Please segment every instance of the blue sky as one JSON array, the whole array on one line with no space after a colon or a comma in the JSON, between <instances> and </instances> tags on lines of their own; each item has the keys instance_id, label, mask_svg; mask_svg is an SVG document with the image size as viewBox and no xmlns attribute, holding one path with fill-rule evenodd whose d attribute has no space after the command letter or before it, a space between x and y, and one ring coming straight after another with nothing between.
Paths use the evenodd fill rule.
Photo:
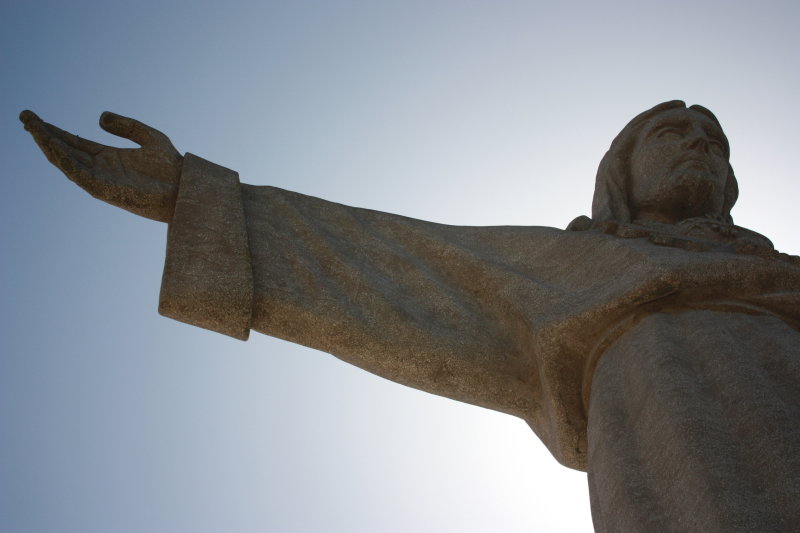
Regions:
<instances>
[{"instance_id":1,"label":"blue sky","mask_svg":"<svg viewBox=\"0 0 800 533\"><path fill-rule=\"evenodd\" d=\"M796 160L800 111L800 7L794 2L354 2L288 2L6 2L0 9L0 156L5 165L0 198L0 268L3 289L0 343L0 532L591 531L585 475L559 466L521 420L401 387L317 352L255 334L246 344L158 316L156 311L167 227L94 200L50 166L16 120L26 107L61 127L105 143L130 146L100 130L96 119L104 109L135 117L169 134L176 147L237 170L245 183L273 185L344 203L452 224L564 226L577 215L589 214L596 166L614 136L632 116L662 101L681 98L716 112L730 140L741 196L732 214L736 223L767 235L781 251L800 254L800 239L793 220L800 194Z\"/></svg>"}]
</instances>

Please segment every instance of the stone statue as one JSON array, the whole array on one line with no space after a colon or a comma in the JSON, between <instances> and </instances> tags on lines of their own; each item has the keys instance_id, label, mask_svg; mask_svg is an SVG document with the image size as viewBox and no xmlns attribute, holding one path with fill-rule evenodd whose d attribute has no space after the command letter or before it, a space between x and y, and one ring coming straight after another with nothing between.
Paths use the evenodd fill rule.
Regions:
<instances>
[{"instance_id":1,"label":"stone statue","mask_svg":"<svg viewBox=\"0 0 800 533\"><path fill-rule=\"evenodd\" d=\"M188 153L182 157L163 133L132 119L105 112L99 121L103 129L141 144L139 149L110 148L72 135L25 111L20 118L50 161L91 195L135 213L170 224L159 311L167 316L245 340L250 329L320 350L399 383L523 418L564 466L588 471L594 525L598 531L793 531L800 521L800 258L778 253L767 238L733 224L730 213L739 193L726 138L714 114L702 107L674 101L661 104L635 117L616 138L599 166L591 217L578 217L564 230L542 227L463 227L437 224L334 203L275 188L241 184L236 173Z\"/></svg>"}]
</instances>

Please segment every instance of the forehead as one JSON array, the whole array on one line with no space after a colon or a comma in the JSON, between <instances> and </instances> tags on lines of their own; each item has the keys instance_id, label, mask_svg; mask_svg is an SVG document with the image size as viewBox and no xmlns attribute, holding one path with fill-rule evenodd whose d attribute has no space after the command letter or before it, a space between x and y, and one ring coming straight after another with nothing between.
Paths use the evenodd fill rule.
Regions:
<instances>
[{"instance_id":1,"label":"forehead","mask_svg":"<svg viewBox=\"0 0 800 533\"><path fill-rule=\"evenodd\" d=\"M645 125L643 131L645 135L654 129L663 126L684 126L697 125L703 128L707 133L716 135L724 139L725 137L723 132L716 122L706 115L696 110L684 108L674 109L663 112L651 118Z\"/></svg>"}]
</instances>

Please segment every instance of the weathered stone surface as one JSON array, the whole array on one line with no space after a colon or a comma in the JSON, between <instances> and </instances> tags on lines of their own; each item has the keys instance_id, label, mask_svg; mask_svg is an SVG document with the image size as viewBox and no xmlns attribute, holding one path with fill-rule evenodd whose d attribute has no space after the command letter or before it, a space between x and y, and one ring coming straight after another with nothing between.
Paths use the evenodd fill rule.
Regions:
<instances>
[{"instance_id":1,"label":"weathered stone surface","mask_svg":"<svg viewBox=\"0 0 800 533\"><path fill-rule=\"evenodd\" d=\"M83 142L25 112L21 118L51 161L93 195L149 217L153 206L170 206L151 217L171 222L162 293L162 313L243 339L248 328L327 352L384 377L426 391L519 416L526 420L561 463L588 472L595 524L600 531L791 531L800 512L800 430L800 259L776 252L768 238L733 224L730 211L739 193L727 142L716 118L707 109L674 101L658 105L633 119L613 142L598 171L591 218L578 216L565 231L541 227L456 227L350 207L270 187L239 186L236 173L187 154L178 178L171 177L175 166L151 164L179 159L151 155L170 151L158 131L120 116L113 121L133 127L146 155L133 171L111 165L115 149ZM124 200L160 190L144 208Z\"/></svg>"},{"instance_id":2,"label":"weathered stone surface","mask_svg":"<svg viewBox=\"0 0 800 533\"><path fill-rule=\"evenodd\" d=\"M171 220L177 194L182 158L165 134L134 119L108 112L102 113L99 123L102 128L112 134L127 138L140 145L140 149L126 149L107 146L76 136L42 120L32 112L25 110L20 115L20 119L51 163L62 171L67 177L96 198L144 217L164 222Z\"/></svg>"},{"instance_id":3,"label":"weathered stone surface","mask_svg":"<svg viewBox=\"0 0 800 533\"><path fill-rule=\"evenodd\" d=\"M186 154L182 165L181 184L168 234L166 257L158 311L166 316L244 340L249 337L253 287L252 270L238 174L190 154ZM212 181L205 178L212 174L216 177Z\"/></svg>"},{"instance_id":4,"label":"weathered stone surface","mask_svg":"<svg viewBox=\"0 0 800 533\"><path fill-rule=\"evenodd\" d=\"M799 308L800 269L771 250L766 255L733 253L726 238L669 235L664 225L620 225L637 236L624 238L603 228L568 232L542 227L468 228L435 224L389 214L345 206L275 188L244 186L242 193L247 222L254 280L252 324L257 331L325 351L383 377L440 395L513 414L526 420L561 462L573 468L586 469L586 418L582 393L589 388L585 374L634 314L659 312L663 307L717 308L730 299L788 317ZM213 214L203 215L204 208L216 209L216 188L197 184L210 194L190 212L200 220L214 220ZM202 232L188 235L184 248L201 251L206 235ZM228 170L210 165L202 180L214 183ZM182 187L192 187L201 180L182 181ZM181 224L181 212L176 210L174 224Z\"/></svg>"},{"instance_id":5,"label":"weathered stone surface","mask_svg":"<svg viewBox=\"0 0 800 533\"><path fill-rule=\"evenodd\" d=\"M679 306L643 316L604 353L595 371L589 413L589 476L594 523L600 531L797 531L800 505L800 335L795 328L768 312L750 307L696 310Z\"/></svg>"}]
</instances>

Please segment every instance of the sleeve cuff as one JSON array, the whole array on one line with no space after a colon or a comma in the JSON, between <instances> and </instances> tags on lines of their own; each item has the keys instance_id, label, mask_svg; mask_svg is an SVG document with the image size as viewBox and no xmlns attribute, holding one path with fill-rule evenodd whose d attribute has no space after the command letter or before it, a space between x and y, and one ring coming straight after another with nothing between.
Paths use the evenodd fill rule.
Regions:
<instances>
[{"instance_id":1,"label":"sleeve cuff","mask_svg":"<svg viewBox=\"0 0 800 533\"><path fill-rule=\"evenodd\" d=\"M248 339L251 321L253 292L253 278L244 211L238 174L187 152L184 158L180 184L173 218L169 225L166 257L159 302L159 313L173 319L244 340Z\"/></svg>"}]
</instances>

